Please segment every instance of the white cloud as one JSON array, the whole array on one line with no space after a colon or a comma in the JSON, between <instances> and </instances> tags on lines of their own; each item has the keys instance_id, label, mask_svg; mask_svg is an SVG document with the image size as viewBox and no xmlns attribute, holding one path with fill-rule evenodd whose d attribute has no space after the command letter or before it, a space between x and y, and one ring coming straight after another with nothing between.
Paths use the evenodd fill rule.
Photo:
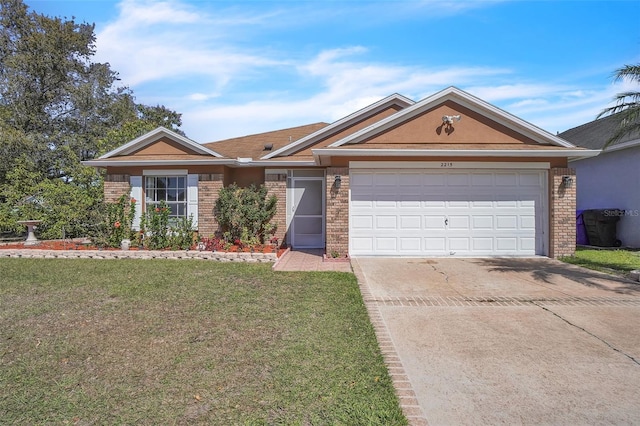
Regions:
<instances>
[{"instance_id":1,"label":"white cloud","mask_svg":"<svg viewBox=\"0 0 640 426\"><path fill-rule=\"evenodd\" d=\"M424 59L411 63L395 62L385 59L376 46L353 44L329 45L310 39L302 44L264 37L263 32L286 28L288 37L295 37L296 31L313 31L304 26L327 29L332 15L353 13L354 8L368 13L354 16L384 20L383 9L394 15L408 14L410 9L429 11L427 19L432 19L432 10L439 16L466 12L470 8L485 7L497 2L438 2L432 1L395 3L391 8L388 2L348 3L339 5L347 10L320 3L317 15L306 2L263 8L261 3L243 3L242 7L222 9L223 3L137 0L123 0L119 5L119 16L97 31L97 60L110 63L120 74L123 83L133 88L139 102L164 105L183 114L183 129L194 140L204 142L323 121L334 121L395 92L418 100L453 85L549 131L563 130L593 119L627 83L582 88L580 82L522 76L520 70L502 66L495 66L431 63ZM433 51L428 57L435 62L439 56Z\"/></svg>"},{"instance_id":2,"label":"white cloud","mask_svg":"<svg viewBox=\"0 0 640 426\"><path fill-rule=\"evenodd\" d=\"M116 20L108 24L97 32L97 60L111 63L113 68L119 72L124 84L132 86L169 79L179 80L196 76L204 80L204 84L209 84L219 88L228 83L234 76L247 74L252 69L268 66L281 66L282 62L248 50L240 49L225 40L228 27L239 29L252 21L242 18L235 19L227 18L217 20L207 14L188 5L175 1L144 1L126 0L120 3L120 14Z\"/></svg>"}]
</instances>

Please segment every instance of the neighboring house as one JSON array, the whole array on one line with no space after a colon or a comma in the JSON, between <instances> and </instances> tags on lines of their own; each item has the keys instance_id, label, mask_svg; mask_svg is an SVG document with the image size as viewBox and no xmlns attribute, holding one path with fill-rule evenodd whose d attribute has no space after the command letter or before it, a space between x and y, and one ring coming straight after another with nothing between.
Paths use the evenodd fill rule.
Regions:
<instances>
[{"instance_id":1,"label":"neighboring house","mask_svg":"<svg viewBox=\"0 0 640 426\"><path fill-rule=\"evenodd\" d=\"M575 186L564 184L575 175L567 160L593 156L600 152L577 147L457 88L451 87L417 102L394 94L331 124L321 123L210 143L200 144L160 127L85 165L106 169L105 198L112 201L125 192L143 202L143 209L162 199L170 203L178 215L193 215L200 235L209 236L218 230L213 211L219 189L236 181L239 185L264 184L278 197L277 235L283 241L295 248L324 248L327 253L355 256L564 256L575 251Z\"/></svg>"},{"instance_id":2,"label":"neighboring house","mask_svg":"<svg viewBox=\"0 0 640 426\"><path fill-rule=\"evenodd\" d=\"M640 135L636 134L627 136L605 148L600 155L595 157L574 159L569 163L577 172L577 210L598 209L612 210L617 209L622 210L617 227L617 235L623 246L630 247L640 247ZM590 149L602 149L618 126L619 117L615 115L599 119L565 131L558 136L578 146Z\"/></svg>"}]
</instances>

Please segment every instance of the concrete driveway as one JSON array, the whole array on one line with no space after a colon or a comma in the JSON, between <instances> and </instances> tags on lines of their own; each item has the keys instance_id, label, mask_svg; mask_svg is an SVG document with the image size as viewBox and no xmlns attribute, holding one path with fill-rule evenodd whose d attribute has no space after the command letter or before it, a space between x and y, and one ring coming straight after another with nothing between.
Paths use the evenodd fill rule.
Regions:
<instances>
[{"instance_id":1,"label":"concrete driveway","mask_svg":"<svg viewBox=\"0 0 640 426\"><path fill-rule=\"evenodd\" d=\"M545 258L453 259L400 259L354 258L352 263L376 330L384 354L406 414L413 425L514 424L640 424L640 285Z\"/></svg>"}]
</instances>

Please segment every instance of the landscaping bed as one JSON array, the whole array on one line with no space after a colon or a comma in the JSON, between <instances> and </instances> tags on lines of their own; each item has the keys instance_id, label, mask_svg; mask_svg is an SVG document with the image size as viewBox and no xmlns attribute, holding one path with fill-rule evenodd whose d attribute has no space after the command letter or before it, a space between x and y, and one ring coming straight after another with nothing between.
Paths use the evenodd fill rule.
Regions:
<instances>
[{"instance_id":1,"label":"landscaping bed","mask_svg":"<svg viewBox=\"0 0 640 426\"><path fill-rule=\"evenodd\" d=\"M0 243L0 251L20 251L24 250L35 251L82 251L89 252L98 251L123 252L122 249L110 247L99 248L86 239L75 239L71 240L46 240L34 245L26 245L24 241L18 242L10 242ZM189 251L193 253L220 253L237 254L244 253L267 254L275 254L276 257L280 257L286 250L286 248L280 247L274 247L270 245L263 245L251 247L241 247L233 245L226 248L216 246L215 250L206 247L206 249L195 243L189 250L150 250L138 247L130 247L127 251L134 252L138 251L149 254L160 252L179 252L183 253ZM139 257L143 255L137 256L131 255L131 257Z\"/></svg>"}]
</instances>

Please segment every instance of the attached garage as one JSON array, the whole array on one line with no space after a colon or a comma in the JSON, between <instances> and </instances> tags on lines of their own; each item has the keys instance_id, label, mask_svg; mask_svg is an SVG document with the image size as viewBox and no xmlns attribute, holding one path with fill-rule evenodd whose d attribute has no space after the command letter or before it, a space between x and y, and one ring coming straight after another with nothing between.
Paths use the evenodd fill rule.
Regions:
<instances>
[{"instance_id":1,"label":"attached garage","mask_svg":"<svg viewBox=\"0 0 640 426\"><path fill-rule=\"evenodd\" d=\"M375 169L352 168L350 174L350 253L355 256L528 256L547 254L547 171L543 169L544 165L525 165L525 169L495 169L456 163L435 163L433 168L386 169L380 166Z\"/></svg>"}]
</instances>

